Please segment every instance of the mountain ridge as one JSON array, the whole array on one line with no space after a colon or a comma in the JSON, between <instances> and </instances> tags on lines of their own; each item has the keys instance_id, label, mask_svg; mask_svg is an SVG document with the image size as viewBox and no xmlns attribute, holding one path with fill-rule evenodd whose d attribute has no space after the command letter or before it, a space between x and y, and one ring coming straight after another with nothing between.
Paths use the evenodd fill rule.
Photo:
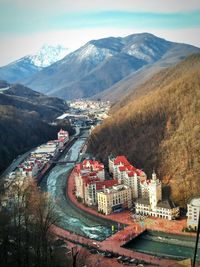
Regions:
<instances>
[{"instance_id":1,"label":"mountain ridge","mask_svg":"<svg viewBox=\"0 0 200 267\"><path fill-rule=\"evenodd\" d=\"M166 65L164 64L172 65L176 63L178 59L185 57L189 54L200 51L200 49L186 44L174 43L147 33L143 33L139 34L135 34L125 37L111 37L90 41L83 46L68 55L63 59L61 61L57 62L34 75L29 79L22 80L22 83L36 90L52 95L58 96L68 100L78 98L90 97L109 89L118 82L129 75L150 64L154 64L161 59L163 60L160 64ZM164 57L168 54L167 58Z\"/></svg>"},{"instance_id":2,"label":"mountain ridge","mask_svg":"<svg viewBox=\"0 0 200 267\"><path fill-rule=\"evenodd\" d=\"M0 80L5 80L11 83L15 83L19 81L35 74L44 68L63 58L69 51L68 49L63 47L60 45L55 46L44 44L35 54L31 55L27 55L8 64L0 67Z\"/></svg>"}]
</instances>

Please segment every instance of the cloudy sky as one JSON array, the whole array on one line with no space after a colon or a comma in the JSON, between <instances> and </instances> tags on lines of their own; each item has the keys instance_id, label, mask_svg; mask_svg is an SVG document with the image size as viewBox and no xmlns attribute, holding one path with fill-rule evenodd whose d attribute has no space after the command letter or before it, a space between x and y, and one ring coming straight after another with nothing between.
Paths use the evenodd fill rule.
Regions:
<instances>
[{"instance_id":1,"label":"cloudy sky","mask_svg":"<svg viewBox=\"0 0 200 267\"><path fill-rule=\"evenodd\" d=\"M96 39L111 36L124 36L135 33L142 32L150 32L156 35L172 41L189 43L200 47L200 0L0 0L0 33L1 35L0 48L1 55L0 60L0 66L4 65L25 55L36 52L44 43L53 44L61 44L71 49L75 49L92 39Z\"/></svg>"}]
</instances>

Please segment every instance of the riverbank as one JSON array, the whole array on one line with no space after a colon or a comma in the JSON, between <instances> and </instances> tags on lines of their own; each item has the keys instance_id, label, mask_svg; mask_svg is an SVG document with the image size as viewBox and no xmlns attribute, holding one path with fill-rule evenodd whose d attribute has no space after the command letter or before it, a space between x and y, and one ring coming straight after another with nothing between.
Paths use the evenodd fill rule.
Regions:
<instances>
[{"instance_id":1,"label":"riverbank","mask_svg":"<svg viewBox=\"0 0 200 267\"><path fill-rule=\"evenodd\" d=\"M99 247L104 250L108 250L119 254L138 259L142 259L151 264L149 266L157 265L160 266L172 266L178 261L170 259L161 259L154 256L134 251L129 250L122 247L121 246L125 243L142 233L146 229L142 227L137 223L129 220L131 214L128 210L121 213L108 215L107 216L100 214L96 211L83 205L82 203L78 202L74 194L75 184L73 170L68 177L66 196L75 205L81 210L93 215L98 216L106 220L110 219L111 220L122 224L126 224L127 226L126 228L119 231L105 240L101 242L95 242ZM79 237L86 241L90 244L92 240Z\"/></svg>"},{"instance_id":2,"label":"riverbank","mask_svg":"<svg viewBox=\"0 0 200 267\"><path fill-rule=\"evenodd\" d=\"M102 242L95 241L95 246L93 240L74 234L55 226L54 225L51 229L51 230L55 235L67 241L68 242L72 243L86 247L92 247L94 248L98 246L98 249L102 251L107 251L121 255L139 260L142 260L146 262L145 266L155 266L170 267L174 265L177 261L176 260L168 259L163 259L155 257L155 256L133 251L120 247L120 244L113 240L109 240L109 238ZM108 265L101 265L105 267ZM96 256L97 255L93 256L95 258Z\"/></svg>"},{"instance_id":3,"label":"riverbank","mask_svg":"<svg viewBox=\"0 0 200 267\"><path fill-rule=\"evenodd\" d=\"M186 226L186 218L182 218L177 220L168 220L160 218L150 217L146 218L142 223L134 221L131 216L132 212L126 210L119 213L115 213L108 215L104 215L100 213L99 213L93 208L87 207L83 204L79 202L78 201L75 195L75 182L74 175L73 170L68 178L68 189L66 193L73 204L77 206L78 208L96 216L119 223L124 225L128 225L129 226L125 229L130 235L133 231L135 234L143 232L145 230L159 231L161 232L170 233L174 234L187 236L190 237L190 236L195 237L196 233L192 233L182 232L182 231Z\"/></svg>"}]
</instances>

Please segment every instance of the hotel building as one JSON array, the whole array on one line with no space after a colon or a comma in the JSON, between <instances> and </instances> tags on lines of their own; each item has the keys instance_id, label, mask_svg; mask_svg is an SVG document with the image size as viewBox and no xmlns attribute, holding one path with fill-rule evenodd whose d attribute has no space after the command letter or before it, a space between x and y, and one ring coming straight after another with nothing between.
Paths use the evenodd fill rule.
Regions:
<instances>
[{"instance_id":1,"label":"hotel building","mask_svg":"<svg viewBox=\"0 0 200 267\"><path fill-rule=\"evenodd\" d=\"M170 220L175 219L180 216L179 215L179 207L176 207L174 203L172 201L168 200L163 201L162 198L162 186L161 182L156 176L155 172L153 172L151 180L146 180L141 183L141 187L142 197L135 200L135 210L137 214L147 215L151 216L158 217Z\"/></svg>"},{"instance_id":2,"label":"hotel building","mask_svg":"<svg viewBox=\"0 0 200 267\"><path fill-rule=\"evenodd\" d=\"M198 198L192 198L187 205L187 227L189 228L193 228L191 229L197 230L198 224L199 215L200 209L200 197Z\"/></svg>"},{"instance_id":3,"label":"hotel building","mask_svg":"<svg viewBox=\"0 0 200 267\"><path fill-rule=\"evenodd\" d=\"M109 171L113 176L113 180L105 180L104 164L97 162L99 161L85 160L76 166L73 171L75 179L76 193L77 198L81 198L82 202L89 206L98 205L98 211L107 215L108 214L119 211L126 208L131 208L134 203L135 205L135 213L163 218L171 220L179 217L179 207L176 207L172 201L168 200L162 201L162 183L156 176L155 172L153 172L152 179L148 179L145 173L141 170L136 168L129 163L125 156L116 156L118 157L109 156Z\"/></svg>"},{"instance_id":4,"label":"hotel building","mask_svg":"<svg viewBox=\"0 0 200 267\"><path fill-rule=\"evenodd\" d=\"M141 191L140 186L141 182L146 180L146 175L142 170L138 169L131 165L125 156L118 156L116 157L110 156L108 160L109 160L109 172L112 174L114 179L117 179L119 184L123 184L128 186L131 188L132 196L133 199L137 198L141 195Z\"/></svg>"},{"instance_id":5,"label":"hotel building","mask_svg":"<svg viewBox=\"0 0 200 267\"><path fill-rule=\"evenodd\" d=\"M116 212L126 208L131 208L132 204L132 196L130 187L129 187L125 185L116 185L118 186L114 186L111 188L104 189L102 192L98 192L97 194L98 202L98 211L101 212L106 215L113 213L111 212Z\"/></svg>"}]
</instances>

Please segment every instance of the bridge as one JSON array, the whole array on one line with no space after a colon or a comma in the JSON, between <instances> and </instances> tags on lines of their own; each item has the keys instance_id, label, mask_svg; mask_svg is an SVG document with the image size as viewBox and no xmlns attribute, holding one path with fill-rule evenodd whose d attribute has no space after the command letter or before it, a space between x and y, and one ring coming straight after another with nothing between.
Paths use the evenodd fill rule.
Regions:
<instances>
[{"instance_id":1,"label":"bridge","mask_svg":"<svg viewBox=\"0 0 200 267\"><path fill-rule=\"evenodd\" d=\"M63 164L72 163L76 163L75 159L74 161L72 160L60 160L58 161L52 161L52 163L57 164Z\"/></svg>"}]
</instances>

